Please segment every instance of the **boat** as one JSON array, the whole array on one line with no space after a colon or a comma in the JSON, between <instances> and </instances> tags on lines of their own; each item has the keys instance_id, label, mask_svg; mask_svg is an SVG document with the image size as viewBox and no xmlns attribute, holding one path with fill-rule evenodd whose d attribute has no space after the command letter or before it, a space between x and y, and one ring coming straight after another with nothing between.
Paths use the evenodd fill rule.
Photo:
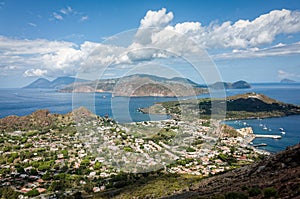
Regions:
<instances>
[{"instance_id":1,"label":"boat","mask_svg":"<svg viewBox=\"0 0 300 199\"><path fill-rule=\"evenodd\" d=\"M263 130L267 130L269 129L265 126L264 125Z\"/></svg>"},{"instance_id":2,"label":"boat","mask_svg":"<svg viewBox=\"0 0 300 199\"><path fill-rule=\"evenodd\" d=\"M283 128L279 128L280 131L284 131L284 129Z\"/></svg>"},{"instance_id":3,"label":"boat","mask_svg":"<svg viewBox=\"0 0 300 199\"><path fill-rule=\"evenodd\" d=\"M283 131L280 133L284 135L287 133Z\"/></svg>"}]
</instances>

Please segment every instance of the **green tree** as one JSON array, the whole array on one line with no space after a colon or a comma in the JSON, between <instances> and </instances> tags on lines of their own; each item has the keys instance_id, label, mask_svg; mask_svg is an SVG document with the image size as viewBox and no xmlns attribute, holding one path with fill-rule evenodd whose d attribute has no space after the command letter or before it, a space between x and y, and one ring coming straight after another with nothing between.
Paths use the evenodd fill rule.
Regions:
<instances>
[{"instance_id":1,"label":"green tree","mask_svg":"<svg viewBox=\"0 0 300 199\"><path fill-rule=\"evenodd\" d=\"M40 195L39 194L38 190L37 189L33 189L33 190L28 191L25 195L29 197L32 197Z\"/></svg>"},{"instance_id":2,"label":"green tree","mask_svg":"<svg viewBox=\"0 0 300 199\"><path fill-rule=\"evenodd\" d=\"M278 193L276 189L272 187L268 187L270 188L265 188L263 191L265 199L266 198L270 198L275 197L273 198L278 198Z\"/></svg>"}]
</instances>

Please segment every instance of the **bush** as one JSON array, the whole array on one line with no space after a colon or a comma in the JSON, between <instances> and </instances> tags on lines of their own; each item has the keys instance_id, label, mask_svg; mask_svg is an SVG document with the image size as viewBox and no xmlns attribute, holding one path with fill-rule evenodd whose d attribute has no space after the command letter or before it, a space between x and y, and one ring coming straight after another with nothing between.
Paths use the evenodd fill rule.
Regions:
<instances>
[{"instance_id":1,"label":"bush","mask_svg":"<svg viewBox=\"0 0 300 199\"><path fill-rule=\"evenodd\" d=\"M194 148L190 147L189 146L186 150L186 152L195 152L196 150Z\"/></svg>"},{"instance_id":2,"label":"bush","mask_svg":"<svg viewBox=\"0 0 300 199\"><path fill-rule=\"evenodd\" d=\"M261 190L257 187L255 187L250 189L249 189L248 193L250 197L252 197L257 196L261 194Z\"/></svg>"},{"instance_id":3,"label":"bush","mask_svg":"<svg viewBox=\"0 0 300 199\"><path fill-rule=\"evenodd\" d=\"M278 197L278 193L276 189L272 187L268 187L270 188L266 188L263 190L264 196L265 198L269 198L273 197L277 198Z\"/></svg>"},{"instance_id":4,"label":"bush","mask_svg":"<svg viewBox=\"0 0 300 199\"><path fill-rule=\"evenodd\" d=\"M243 193L235 192L229 192L231 193L227 193L225 196L225 199L248 199L248 196Z\"/></svg>"},{"instance_id":5,"label":"bush","mask_svg":"<svg viewBox=\"0 0 300 199\"><path fill-rule=\"evenodd\" d=\"M39 194L38 190L34 189L29 191L24 195L31 197L38 196Z\"/></svg>"},{"instance_id":6,"label":"bush","mask_svg":"<svg viewBox=\"0 0 300 199\"><path fill-rule=\"evenodd\" d=\"M3 187L1 188L0 189L0 197L3 198L12 199L19 198L17 197L21 194L15 191L10 187Z\"/></svg>"}]
</instances>

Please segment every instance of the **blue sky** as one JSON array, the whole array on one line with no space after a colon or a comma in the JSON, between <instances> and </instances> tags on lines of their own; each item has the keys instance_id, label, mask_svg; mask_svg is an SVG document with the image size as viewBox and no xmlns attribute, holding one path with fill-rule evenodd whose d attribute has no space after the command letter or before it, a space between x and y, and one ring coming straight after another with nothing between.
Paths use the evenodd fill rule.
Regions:
<instances>
[{"instance_id":1,"label":"blue sky","mask_svg":"<svg viewBox=\"0 0 300 199\"><path fill-rule=\"evenodd\" d=\"M102 71L100 64L106 65L105 60L121 66L109 68L107 77L122 76L121 68L131 68L138 65L138 61L145 63L145 52L138 53L143 59L132 60L131 56L120 59L120 54L127 52L129 48L100 44L106 39L116 34L127 35L121 32L136 29L129 34L154 35L163 34L164 31L176 31L191 38L207 51L208 55L212 58L224 81L235 81L241 79L251 82L277 82L281 79L288 78L300 81L300 4L298 0L266 1L202 1L192 0L188 1L170 0L136 0L126 1L122 0L102 1L92 0L88 1L72 0L45 0L41 1L29 0L0 0L0 87L21 87L39 77L53 78L67 75L74 76L78 75L78 70L84 66ZM192 72L180 62L174 64L174 71L185 71L184 75L197 81ZM156 61L158 52L147 52L147 59L149 68L161 60L162 55ZM159 48L174 49L185 44L170 44L160 40ZM133 45L129 42L129 47L132 52L133 47L144 48L155 43L151 42L146 44ZM141 33L140 29L151 27L155 28L154 32ZM119 39L117 45L123 43ZM90 64L99 61L94 66ZM96 52L97 56L93 57Z\"/></svg>"}]
</instances>

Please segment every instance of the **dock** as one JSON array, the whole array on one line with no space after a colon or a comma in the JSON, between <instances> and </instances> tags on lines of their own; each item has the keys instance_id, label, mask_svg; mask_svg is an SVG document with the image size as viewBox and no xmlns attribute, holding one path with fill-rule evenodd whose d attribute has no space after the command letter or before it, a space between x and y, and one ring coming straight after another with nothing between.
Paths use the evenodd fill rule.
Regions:
<instances>
[{"instance_id":1,"label":"dock","mask_svg":"<svg viewBox=\"0 0 300 199\"><path fill-rule=\"evenodd\" d=\"M254 138L267 138L280 139L283 137L279 135L268 135L258 134L253 135L256 137Z\"/></svg>"},{"instance_id":2,"label":"dock","mask_svg":"<svg viewBox=\"0 0 300 199\"><path fill-rule=\"evenodd\" d=\"M253 145L253 147L257 147L266 146L268 145L265 143L260 143L262 144Z\"/></svg>"}]
</instances>

